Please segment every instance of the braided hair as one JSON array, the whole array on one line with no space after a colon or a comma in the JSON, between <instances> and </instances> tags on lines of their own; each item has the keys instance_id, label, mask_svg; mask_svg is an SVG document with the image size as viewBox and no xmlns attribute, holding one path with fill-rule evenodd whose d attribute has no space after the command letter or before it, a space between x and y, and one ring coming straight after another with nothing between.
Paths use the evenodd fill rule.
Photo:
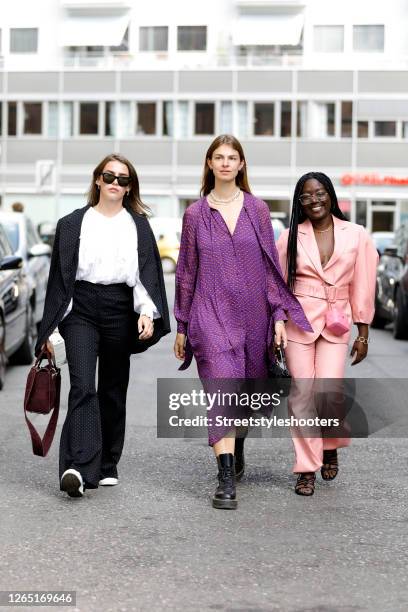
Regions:
<instances>
[{"instance_id":1,"label":"braided hair","mask_svg":"<svg viewBox=\"0 0 408 612\"><path fill-rule=\"evenodd\" d=\"M348 220L339 207L337 198L332 181L326 174L319 172L308 172L299 179L295 187L293 199L289 230L287 253L287 268L288 278L287 283L292 291L295 285L296 279L297 245L298 229L298 225L306 220L307 217L300 202L299 197L302 193L304 185L309 179L314 179L321 183L329 195L331 202L331 206L330 213L341 220Z\"/></svg>"}]
</instances>

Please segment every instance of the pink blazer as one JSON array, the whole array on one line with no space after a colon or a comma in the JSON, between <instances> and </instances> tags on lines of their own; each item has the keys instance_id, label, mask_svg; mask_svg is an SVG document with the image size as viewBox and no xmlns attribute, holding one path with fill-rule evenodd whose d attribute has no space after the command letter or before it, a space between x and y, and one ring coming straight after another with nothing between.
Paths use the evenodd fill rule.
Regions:
<instances>
[{"instance_id":1,"label":"pink blazer","mask_svg":"<svg viewBox=\"0 0 408 612\"><path fill-rule=\"evenodd\" d=\"M334 251L328 263L322 268L320 257L311 222L307 220L298 226L297 259L297 279L294 292L313 328L314 332L307 332L300 329L289 319L287 323L288 340L304 344L312 343L321 335L330 342L341 343L349 343L351 330L340 336L336 336L325 329L325 316L329 306L327 298L338 308L343 310L351 324L357 322L370 324L374 315L376 272L378 254L372 241L365 228L359 225L333 217L334 227ZM280 236L277 245L281 267L287 279L287 247L289 231L287 228Z\"/></svg>"}]
</instances>

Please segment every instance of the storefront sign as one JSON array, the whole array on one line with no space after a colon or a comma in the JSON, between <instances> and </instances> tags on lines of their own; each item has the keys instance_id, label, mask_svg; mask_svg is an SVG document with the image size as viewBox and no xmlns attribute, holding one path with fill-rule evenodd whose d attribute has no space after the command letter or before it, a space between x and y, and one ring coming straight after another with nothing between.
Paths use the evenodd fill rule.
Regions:
<instances>
[{"instance_id":1,"label":"storefront sign","mask_svg":"<svg viewBox=\"0 0 408 612\"><path fill-rule=\"evenodd\" d=\"M381 176L375 173L371 173L369 174L346 174L342 175L340 180L342 185L372 185L376 186L389 185L395 186L408 185L408 177Z\"/></svg>"}]
</instances>

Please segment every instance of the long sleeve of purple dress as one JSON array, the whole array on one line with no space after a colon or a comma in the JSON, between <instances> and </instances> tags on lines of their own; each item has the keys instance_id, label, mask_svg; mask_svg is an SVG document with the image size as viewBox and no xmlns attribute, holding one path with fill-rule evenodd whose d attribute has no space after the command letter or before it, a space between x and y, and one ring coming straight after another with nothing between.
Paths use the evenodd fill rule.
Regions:
<instances>
[{"instance_id":1,"label":"long sleeve of purple dress","mask_svg":"<svg viewBox=\"0 0 408 612\"><path fill-rule=\"evenodd\" d=\"M285 298L279 290L279 287L275 280L271 266L266 266L267 284L267 289L268 301L270 305L272 317L274 322L282 320L287 320L287 316L282 306L284 302ZM269 245L272 256L278 273L283 277L279 262L279 258L275 242L272 224L270 218L269 210L266 205L259 209L260 225L260 231L264 238L266 244Z\"/></svg>"},{"instance_id":2,"label":"long sleeve of purple dress","mask_svg":"<svg viewBox=\"0 0 408 612\"><path fill-rule=\"evenodd\" d=\"M174 312L177 323L177 332L186 334L195 287L198 268L198 255L196 239L196 220L187 208L185 215L184 213L179 256L176 271L176 287Z\"/></svg>"}]
</instances>

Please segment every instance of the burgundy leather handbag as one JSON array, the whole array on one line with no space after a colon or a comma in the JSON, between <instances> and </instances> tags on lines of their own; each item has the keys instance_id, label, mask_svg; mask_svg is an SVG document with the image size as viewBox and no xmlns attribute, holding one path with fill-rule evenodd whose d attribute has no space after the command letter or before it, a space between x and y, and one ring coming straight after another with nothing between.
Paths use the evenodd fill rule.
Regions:
<instances>
[{"instance_id":1,"label":"burgundy leather handbag","mask_svg":"<svg viewBox=\"0 0 408 612\"><path fill-rule=\"evenodd\" d=\"M56 365L50 352L46 350L41 352L36 361L29 372L26 385L24 401L24 407L25 419L30 432L32 442L33 452L35 455L45 457L48 452L54 437L59 414L60 392L61 379L60 370ZM28 417L27 412L46 415L52 412L51 417L44 434L42 438ZM48 363L44 366L42 364L43 359L47 359Z\"/></svg>"}]
</instances>

